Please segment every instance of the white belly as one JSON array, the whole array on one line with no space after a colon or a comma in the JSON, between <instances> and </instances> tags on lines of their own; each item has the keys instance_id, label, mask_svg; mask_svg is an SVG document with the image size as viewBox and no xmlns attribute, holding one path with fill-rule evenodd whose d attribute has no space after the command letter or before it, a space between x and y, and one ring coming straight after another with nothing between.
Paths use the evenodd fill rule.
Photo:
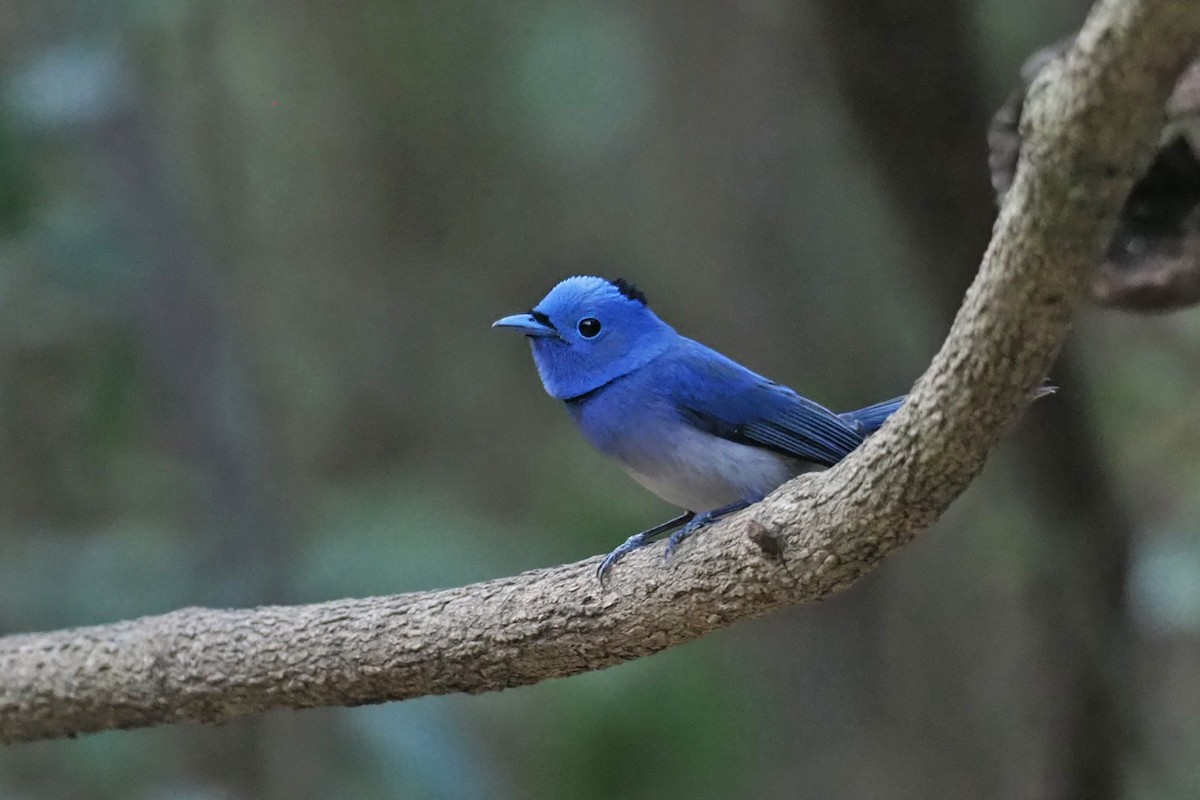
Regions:
<instances>
[{"instance_id":1,"label":"white belly","mask_svg":"<svg viewBox=\"0 0 1200 800\"><path fill-rule=\"evenodd\" d=\"M634 480L667 502L689 511L703 512L741 501L754 502L799 473L819 469L819 466L782 456L767 450L737 443L682 425L669 447L658 448L651 454L642 454L628 461L622 458L622 465Z\"/></svg>"}]
</instances>

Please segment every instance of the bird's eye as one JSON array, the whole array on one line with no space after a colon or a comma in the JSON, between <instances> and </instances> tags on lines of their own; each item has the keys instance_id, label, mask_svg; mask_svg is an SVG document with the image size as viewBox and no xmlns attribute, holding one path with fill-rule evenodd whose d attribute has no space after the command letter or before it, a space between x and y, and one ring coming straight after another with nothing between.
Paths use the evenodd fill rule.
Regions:
<instances>
[{"instance_id":1,"label":"bird's eye","mask_svg":"<svg viewBox=\"0 0 1200 800\"><path fill-rule=\"evenodd\" d=\"M599 334L601 330L601 324L597 319L589 317L580 320L577 327L580 334L585 338L593 338Z\"/></svg>"}]
</instances>

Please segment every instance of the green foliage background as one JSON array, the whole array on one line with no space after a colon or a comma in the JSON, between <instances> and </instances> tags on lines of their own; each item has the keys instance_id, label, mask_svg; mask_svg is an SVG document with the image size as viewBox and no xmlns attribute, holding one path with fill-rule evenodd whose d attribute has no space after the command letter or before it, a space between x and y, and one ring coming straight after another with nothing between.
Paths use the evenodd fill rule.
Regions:
<instances>
[{"instance_id":1,"label":"green foliage background","mask_svg":"<svg viewBox=\"0 0 1200 800\"><path fill-rule=\"evenodd\" d=\"M936 186L890 183L870 141L898 118L852 114L829 54L841 47L828 14L862 12L821 3L382 2L14 0L0 12L0 634L106 622L188 606L299 602L454 585L596 554L672 512L590 451L538 384L524 343L488 330L493 318L529 307L562 276L586 271L634 280L675 327L836 408L903 393L932 356L988 232L965 217L923 221L971 245L957 264L914 232ZM1112 766L1085 755L1090 737L1111 744L1111 731L1072 722L1078 661L1101 656L1060 580L1068 513L1047 498L1027 455L1055 433L1029 419L948 518L865 581L820 606L801 607L617 669L489 696L435 698L371 708L274 714L213 729L186 726L100 735L0 750L0 798L595 797L1058 797ZM1115 758L1123 797L1188 798L1200 780L1200 533L1200 315L1149 318L1085 311L1072 350L1077 377L1063 385L1088 416L1091 461L1130 523L1120 689L1101 701L1128 710ZM958 12L981 109L998 106L1027 53L1079 25L1083 4L906 1L896 37L922 57L928 15ZM983 130L965 187L964 206L990 204ZM865 70L894 71L886 52L857 52ZM936 162L946 154L935 130L918 159Z\"/></svg>"}]
</instances>

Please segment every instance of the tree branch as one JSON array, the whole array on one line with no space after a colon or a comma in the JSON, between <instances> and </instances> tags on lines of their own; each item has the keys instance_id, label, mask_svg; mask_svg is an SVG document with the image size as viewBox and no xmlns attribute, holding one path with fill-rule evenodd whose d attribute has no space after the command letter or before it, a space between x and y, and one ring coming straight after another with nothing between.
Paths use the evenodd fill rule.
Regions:
<instances>
[{"instance_id":1,"label":"tree branch","mask_svg":"<svg viewBox=\"0 0 1200 800\"><path fill-rule=\"evenodd\" d=\"M1134 525L1115 494L1089 411L1090 385L1069 342L1051 370L1062 394L1023 421L1019 439L1025 503L1039 508L1045 548L1038 577L1030 588L1035 602L1028 615L1038 647L1048 649L1039 671L1057 691L1039 713L1054 734L1053 756L1046 761L1043 779L1056 796L1108 800L1123 797L1124 754L1138 745L1126 686L1136 644L1127 607L1126 584ZM973 0L819 0L832 35L832 61L858 135L925 266L923 293L950 321L978 267L976 259L992 229L997 203L980 170L980 132L989 128L990 111L982 104L982 79L972 57ZM1000 195L1010 186L1018 162L1020 111L1032 73L991 123L988 140ZM944 721L932 735L934 747L951 749L958 758L978 759L997 745L994 737L963 737L960 726L973 722L971 708L939 709ZM1179 122L1189 108L1200 108L1200 98L1189 99L1181 87L1200 86L1200 75L1181 79L1168 103L1168 117ZM1048 56L1035 57L1039 66L1065 53L1073 37ZM936 647L922 656L930 667L940 658ZM1163 187L1142 177L1139 184ZM1133 204L1127 200L1122 214L1128 215ZM1176 207L1159 201L1153 208ZM1094 280L1091 299L1099 297Z\"/></svg>"},{"instance_id":2,"label":"tree branch","mask_svg":"<svg viewBox=\"0 0 1200 800\"><path fill-rule=\"evenodd\" d=\"M1099 305L1145 313L1166 312L1188 307L1200 302L1200 102L1200 58L1182 73L1166 103L1166 120L1155 156L1128 196L1105 256L1100 260L1091 284L1091 299ZM1000 200L1011 185L1022 143L1018 125L1027 87L1042 67L1067 51L1073 41L1069 38L1035 52L1022 68L1023 88L1013 93L994 115L988 129L989 158L993 187Z\"/></svg>"},{"instance_id":3,"label":"tree branch","mask_svg":"<svg viewBox=\"0 0 1200 800\"><path fill-rule=\"evenodd\" d=\"M1200 10L1189 0L1101 0L1066 58L1039 74L1025 104L1021 163L999 216L990 248L942 349L894 419L845 461L825 473L799 477L741 515L705 531L665 566L658 551L638 551L623 561L604 592L594 578L595 559L448 590L302 606L232 611L190 609L118 624L0 638L0 741L11 742L186 720L212 723L276 708L363 704L453 692L484 692L585 672L643 656L785 605L819 599L852 583L934 520L982 469L985 458L1052 363L1091 270L1112 236L1118 213L1158 134L1163 106L1175 79L1200 44Z\"/></svg>"}]
</instances>

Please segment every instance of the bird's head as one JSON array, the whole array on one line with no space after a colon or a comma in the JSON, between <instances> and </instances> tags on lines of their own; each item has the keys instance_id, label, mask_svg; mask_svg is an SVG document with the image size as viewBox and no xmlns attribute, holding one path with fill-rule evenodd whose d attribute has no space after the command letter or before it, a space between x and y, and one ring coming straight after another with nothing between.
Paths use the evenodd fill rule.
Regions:
<instances>
[{"instance_id":1,"label":"bird's head","mask_svg":"<svg viewBox=\"0 0 1200 800\"><path fill-rule=\"evenodd\" d=\"M588 393L646 364L664 351L676 335L672 328L660 320L648 306L644 295L632 285L620 279L612 281L598 277L578 276L561 281L529 312L505 317L493 323L493 327L512 329L528 337L542 384L551 396L566 400Z\"/></svg>"}]
</instances>

